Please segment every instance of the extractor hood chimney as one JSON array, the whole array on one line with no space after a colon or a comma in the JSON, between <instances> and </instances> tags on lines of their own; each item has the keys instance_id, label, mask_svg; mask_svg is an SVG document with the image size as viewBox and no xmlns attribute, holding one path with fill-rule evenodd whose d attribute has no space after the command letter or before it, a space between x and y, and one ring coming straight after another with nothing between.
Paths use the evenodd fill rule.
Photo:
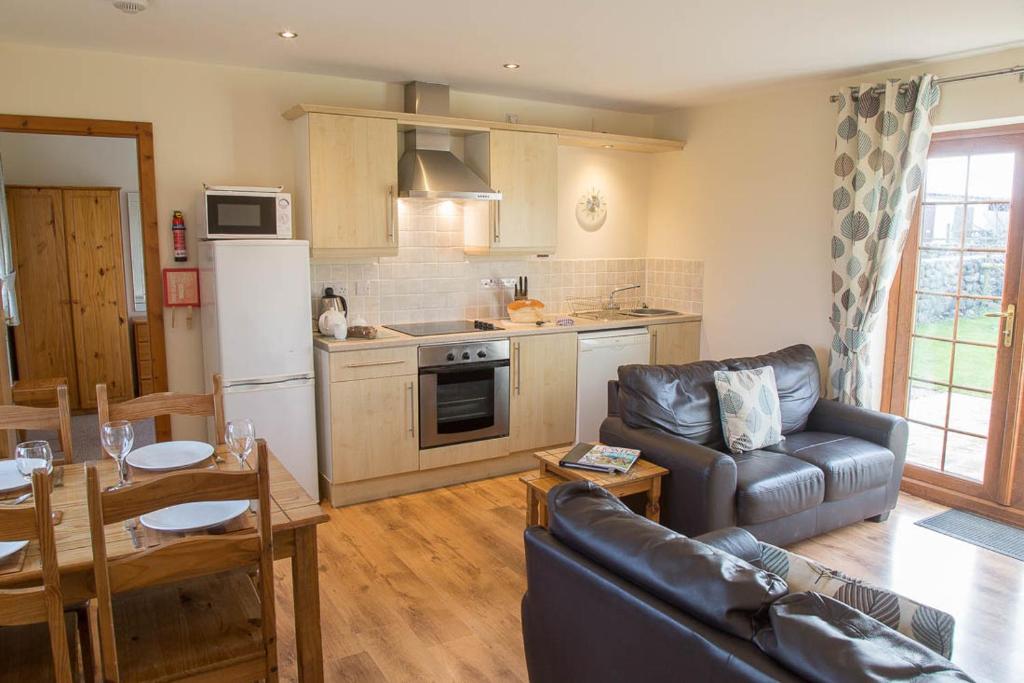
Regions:
<instances>
[{"instance_id":1,"label":"extractor hood chimney","mask_svg":"<svg viewBox=\"0 0 1024 683\"><path fill-rule=\"evenodd\" d=\"M451 134L449 130L442 128L418 127L405 133L405 152L398 164L399 196L411 198L501 200L501 193L495 191L451 152ZM409 113L445 116L449 115L449 86L415 81L405 85L405 111Z\"/></svg>"}]
</instances>

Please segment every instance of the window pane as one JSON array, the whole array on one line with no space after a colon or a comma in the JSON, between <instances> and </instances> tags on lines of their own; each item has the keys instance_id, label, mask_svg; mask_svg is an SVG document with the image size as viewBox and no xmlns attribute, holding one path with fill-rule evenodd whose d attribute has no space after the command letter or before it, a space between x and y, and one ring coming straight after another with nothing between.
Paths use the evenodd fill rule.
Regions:
<instances>
[{"instance_id":1,"label":"window pane","mask_svg":"<svg viewBox=\"0 0 1024 683\"><path fill-rule=\"evenodd\" d=\"M996 203L986 204L975 204L967 206L967 233L964 246L973 247L997 248L1006 249L1009 226L1009 203Z\"/></svg>"},{"instance_id":2,"label":"window pane","mask_svg":"<svg viewBox=\"0 0 1024 683\"><path fill-rule=\"evenodd\" d=\"M962 201L965 195L967 175L967 156L958 156L956 157L940 157L928 159L926 170L926 189L925 202L940 201Z\"/></svg>"},{"instance_id":3,"label":"window pane","mask_svg":"<svg viewBox=\"0 0 1024 683\"><path fill-rule=\"evenodd\" d=\"M957 339L963 341L971 341L998 344L1000 318L985 317L985 313L999 313L1001 309L1001 302L997 301L974 299L961 299L959 304L960 308L959 319L957 327Z\"/></svg>"},{"instance_id":4,"label":"window pane","mask_svg":"<svg viewBox=\"0 0 1024 683\"><path fill-rule=\"evenodd\" d=\"M949 389L945 387L911 380L909 390L907 418L941 427L945 425Z\"/></svg>"},{"instance_id":5,"label":"window pane","mask_svg":"<svg viewBox=\"0 0 1024 683\"><path fill-rule=\"evenodd\" d=\"M980 481L983 480L987 440L949 432L947 443L946 458L944 471Z\"/></svg>"},{"instance_id":6,"label":"window pane","mask_svg":"<svg viewBox=\"0 0 1024 683\"><path fill-rule=\"evenodd\" d=\"M1005 253L963 253L962 293L971 295L990 296L1002 296L1005 273Z\"/></svg>"},{"instance_id":7,"label":"window pane","mask_svg":"<svg viewBox=\"0 0 1024 683\"><path fill-rule=\"evenodd\" d=\"M957 290L957 283L960 266L960 252L954 251L939 251L922 249L919 254L918 279L918 290L955 294Z\"/></svg>"},{"instance_id":8,"label":"window pane","mask_svg":"<svg viewBox=\"0 0 1024 683\"><path fill-rule=\"evenodd\" d=\"M989 423L992 401L991 394L984 392L978 392L955 389L951 396L948 427L981 435L987 435L989 430Z\"/></svg>"},{"instance_id":9,"label":"window pane","mask_svg":"<svg viewBox=\"0 0 1024 683\"><path fill-rule=\"evenodd\" d=\"M1000 153L993 154L973 155L970 160L970 175L968 185L968 201L989 200L1010 200L1014 166L1014 153Z\"/></svg>"},{"instance_id":10,"label":"window pane","mask_svg":"<svg viewBox=\"0 0 1024 683\"><path fill-rule=\"evenodd\" d=\"M954 319L956 296L941 296L922 294L917 294L915 304L915 321L914 334L919 335L953 339Z\"/></svg>"},{"instance_id":11,"label":"window pane","mask_svg":"<svg viewBox=\"0 0 1024 683\"><path fill-rule=\"evenodd\" d=\"M990 391L993 387L996 356L996 348L982 347L960 344L956 344L953 379L955 385Z\"/></svg>"},{"instance_id":12,"label":"window pane","mask_svg":"<svg viewBox=\"0 0 1024 683\"><path fill-rule=\"evenodd\" d=\"M907 455L907 460L912 463L936 469L940 469L944 434L942 430L910 422Z\"/></svg>"},{"instance_id":13,"label":"window pane","mask_svg":"<svg viewBox=\"0 0 1024 683\"><path fill-rule=\"evenodd\" d=\"M931 205L927 204L923 206L920 247L958 248L961 246L961 241L964 213L963 205Z\"/></svg>"},{"instance_id":14,"label":"window pane","mask_svg":"<svg viewBox=\"0 0 1024 683\"><path fill-rule=\"evenodd\" d=\"M912 346L911 376L917 379L926 380L942 384L947 384L949 380L949 372L953 343L918 338L914 338Z\"/></svg>"}]
</instances>

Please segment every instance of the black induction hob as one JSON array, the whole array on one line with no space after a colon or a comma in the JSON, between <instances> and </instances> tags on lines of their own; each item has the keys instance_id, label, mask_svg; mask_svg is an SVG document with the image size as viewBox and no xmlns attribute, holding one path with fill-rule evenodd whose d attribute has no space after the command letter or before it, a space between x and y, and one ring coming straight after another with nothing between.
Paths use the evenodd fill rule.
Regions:
<instances>
[{"instance_id":1,"label":"black induction hob","mask_svg":"<svg viewBox=\"0 0 1024 683\"><path fill-rule=\"evenodd\" d=\"M484 321L457 320L459 321L445 321L388 325L383 326L400 333L415 337L465 333L477 331L488 331L504 329Z\"/></svg>"}]
</instances>

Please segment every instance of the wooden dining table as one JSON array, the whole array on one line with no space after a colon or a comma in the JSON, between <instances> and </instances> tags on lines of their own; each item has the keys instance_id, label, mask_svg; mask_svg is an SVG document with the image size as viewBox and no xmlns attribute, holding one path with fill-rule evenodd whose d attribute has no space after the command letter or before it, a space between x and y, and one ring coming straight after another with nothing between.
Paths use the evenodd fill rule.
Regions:
<instances>
[{"instance_id":1,"label":"wooden dining table","mask_svg":"<svg viewBox=\"0 0 1024 683\"><path fill-rule=\"evenodd\" d=\"M275 560L290 559L291 563L298 676L301 681L319 682L323 680L323 656L321 632L318 569L317 526L329 518L271 453L269 465L274 552ZM62 516L54 528L65 605L73 605L95 597L92 553L87 506L85 464L71 464L56 469L63 469L61 485L54 487L51 500L53 510ZM0 574L0 588L12 588L40 583L41 579L38 545L33 541L24 551L24 559L20 569ZM121 524L106 527L107 545L110 561L139 551L128 528ZM226 469L239 468L238 461L221 445L205 466ZM117 467L111 458L97 463L103 487L117 483ZM23 492L18 491L3 497L9 499Z\"/></svg>"}]
</instances>

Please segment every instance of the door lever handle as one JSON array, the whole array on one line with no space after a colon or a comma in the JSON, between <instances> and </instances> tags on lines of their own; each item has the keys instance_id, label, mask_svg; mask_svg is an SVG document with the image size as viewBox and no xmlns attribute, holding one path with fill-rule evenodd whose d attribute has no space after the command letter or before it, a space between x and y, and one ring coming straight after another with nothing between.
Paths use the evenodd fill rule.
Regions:
<instances>
[{"instance_id":1,"label":"door lever handle","mask_svg":"<svg viewBox=\"0 0 1024 683\"><path fill-rule=\"evenodd\" d=\"M994 318L1001 318L1005 319L1004 326L1002 334L1003 338L1003 345L1008 348L1012 346L1014 336L1015 308L1015 304L1008 304L1005 311L994 313L986 313L983 317Z\"/></svg>"}]
</instances>

